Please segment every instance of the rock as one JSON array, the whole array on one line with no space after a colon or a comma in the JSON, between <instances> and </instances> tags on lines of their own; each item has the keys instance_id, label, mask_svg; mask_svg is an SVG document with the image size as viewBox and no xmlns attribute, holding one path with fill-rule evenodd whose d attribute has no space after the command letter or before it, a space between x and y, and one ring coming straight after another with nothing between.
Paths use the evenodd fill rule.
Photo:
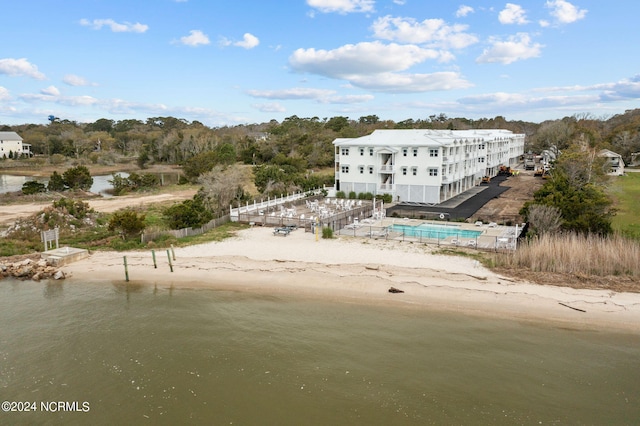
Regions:
<instances>
[{"instance_id":1,"label":"rock","mask_svg":"<svg viewBox=\"0 0 640 426\"><path fill-rule=\"evenodd\" d=\"M14 270L13 276L20 278L24 278L32 276L34 270L32 267L28 266L23 266L25 267L20 267Z\"/></svg>"},{"instance_id":2,"label":"rock","mask_svg":"<svg viewBox=\"0 0 640 426\"><path fill-rule=\"evenodd\" d=\"M59 270L58 271L57 270L53 276L54 279L57 280L64 279L65 277L65 275L63 271Z\"/></svg>"},{"instance_id":3,"label":"rock","mask_svg":"<svg viewBox=\"0 0 640 426\"><path fill-rule=\"evenodd\" d=\"M404 293L404 291L396 288L394 287L390 287L388 291L390 293Z\"/></svg>"}]
</instances>

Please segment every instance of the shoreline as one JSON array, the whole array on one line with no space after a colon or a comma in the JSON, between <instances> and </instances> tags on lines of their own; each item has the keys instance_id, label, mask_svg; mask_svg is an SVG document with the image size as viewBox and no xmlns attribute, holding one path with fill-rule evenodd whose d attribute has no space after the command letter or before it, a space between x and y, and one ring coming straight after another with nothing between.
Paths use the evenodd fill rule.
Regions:
<instances>
[{"instance_id":1,"label":"shoreline","mask_svg":"<svg viewBox=\"0 0 640 426\"><path fill-rule=\"evenodd\" d=\"M274 236L270 228L257 227L241 231L234 237L227 240L174 249L175 260L171 259L171 273L166 249L156 251L157 270L153 264L152 252L94 252L90 257L61 267L70 283L93 282L126 283L123 256L127 257L130 284L178 289L206 289L304 297L341 302L391 306L529 322L588 330L615 331L640 333L640 294L539 285L495 274L472 259L432 254L434 249L423 244L380 240L363 240L351 237L341 237L328 240L318 239L312 234L297 230L286 236ZM401 289L405 293L389 294L389 287Z\"/></svg>"}]
</instances>

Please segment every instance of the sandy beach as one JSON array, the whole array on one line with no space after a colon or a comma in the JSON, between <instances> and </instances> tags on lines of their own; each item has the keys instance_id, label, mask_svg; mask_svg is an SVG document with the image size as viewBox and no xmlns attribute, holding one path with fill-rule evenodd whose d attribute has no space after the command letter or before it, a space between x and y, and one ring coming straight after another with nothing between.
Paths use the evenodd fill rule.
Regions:
<instances>
[{"instance_id":1,"label":"sandy beach","mask_svg":"<svg viewBox=\"0 0 640 426\"><path fill-rule=\"evenodd\" d=\"M618 330L640 334L640 294L618 293L602 290L582 290L565 287L542 286L497 275L471 259L433 254L434 247L416 243L343 237L325 240L302 230L293 231L287 236L273 235L271 228L256 227L239 232L235 237L222 241L174 249L175 260L171 259L172 273L166 249L156 249L156 269L151 252L95 252L88 258L66 265L62 268L70 282L103 281L113 283L125 283L125 274L123 256L127 257L130 284L155 285L162 288L204 288L323 298L342 303L363 303L405 307L409 309L426 309L550 324L556 326L596 330ZM391 286L405 293L389 293Z\"/></svg>"}]
</instances>

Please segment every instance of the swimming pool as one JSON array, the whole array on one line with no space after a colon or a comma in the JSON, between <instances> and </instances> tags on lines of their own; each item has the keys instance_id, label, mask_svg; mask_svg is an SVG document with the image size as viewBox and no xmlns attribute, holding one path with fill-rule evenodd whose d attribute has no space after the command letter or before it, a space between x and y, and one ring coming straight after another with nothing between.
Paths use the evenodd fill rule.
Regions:
<instances>
[{"instance_id":1,"label":"swimming pool","mask_svg":"<svg viewBox=\"0 0 640 426\"><path fill-rule=\"evenodd\" d=\"M470 230L462 229L458 226L446 225L437 225L425 223L415 226L398 224L391 225L391 231L402 233L406 236L413 237L439 239L445 239L449 237L455 237L459 239L476 239L483 231Z\"/></svg>"}]
</instances>

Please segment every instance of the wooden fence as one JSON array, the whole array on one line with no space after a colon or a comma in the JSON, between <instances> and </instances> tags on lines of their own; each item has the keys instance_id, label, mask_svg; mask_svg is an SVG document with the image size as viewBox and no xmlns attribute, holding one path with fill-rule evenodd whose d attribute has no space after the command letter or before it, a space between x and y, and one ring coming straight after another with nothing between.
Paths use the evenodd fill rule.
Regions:
<instances>
[{"instance_id":1,"label":"wooden fence","mask_svg":"<svg viewBox=\"0 0 640 426\"><path fill-rule=\"evenodd\" d=\"M168 235L177 238L181 238L191 236L200 235L206 232L230 221L230 215L225 215L225 216L212 220L201 227L197 228L193 228L189 227L176 230L166 230L154 232L149 232L141 234L141 242L144 243L154 240L162 236Z\"/></svg>"}]
</instances>

